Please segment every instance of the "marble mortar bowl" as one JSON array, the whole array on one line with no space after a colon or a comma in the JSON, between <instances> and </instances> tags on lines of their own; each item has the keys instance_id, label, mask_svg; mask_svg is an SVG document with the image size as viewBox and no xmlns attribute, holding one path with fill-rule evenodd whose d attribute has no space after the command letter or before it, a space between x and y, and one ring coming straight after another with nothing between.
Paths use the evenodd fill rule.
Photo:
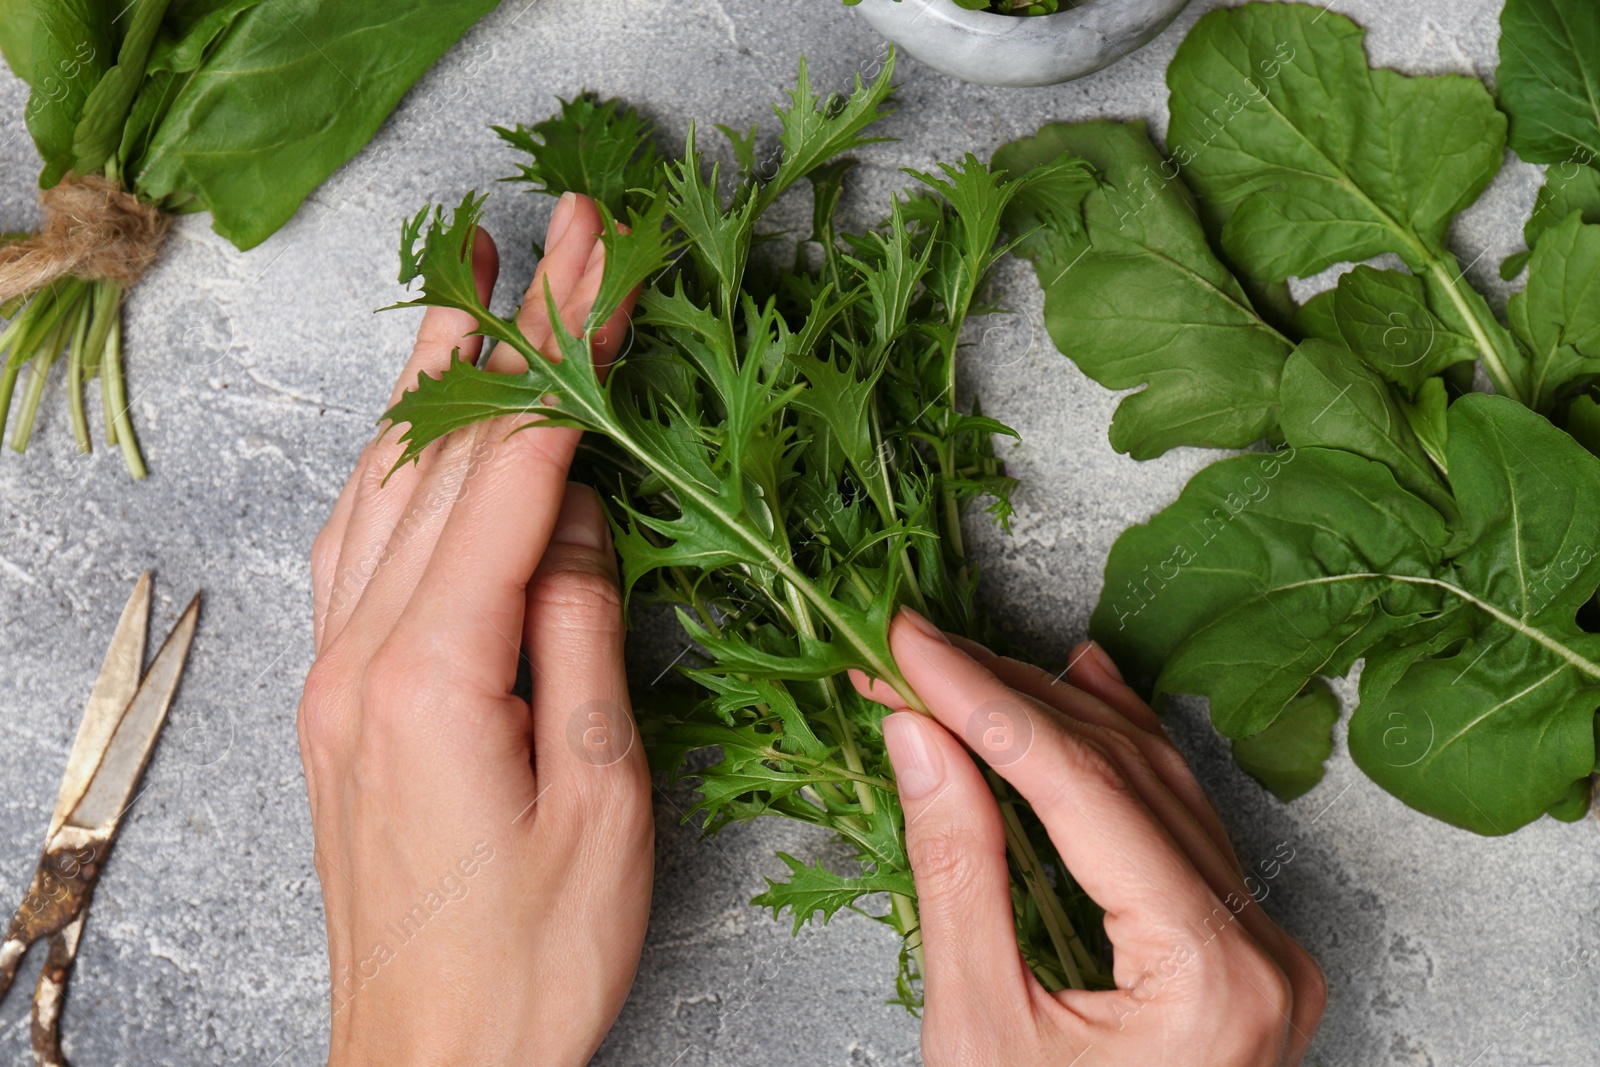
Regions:
<instances>
[{"instance_id":1,"label":"marble mortar bowl","mask_svg":"<svg viewBox=\"0 0 1600 1067\"><path fill-rule=\"evenodd\" d=\"M943 73L972 83L1016 87L1049 85L1071 80L1104 68L1155 38L1183 9L1189 0L1088 0L1053 15L1014 16L962 9L951 0L863 0L855 9L882 36L919 61Z\"/></svg>"}]
</instances>

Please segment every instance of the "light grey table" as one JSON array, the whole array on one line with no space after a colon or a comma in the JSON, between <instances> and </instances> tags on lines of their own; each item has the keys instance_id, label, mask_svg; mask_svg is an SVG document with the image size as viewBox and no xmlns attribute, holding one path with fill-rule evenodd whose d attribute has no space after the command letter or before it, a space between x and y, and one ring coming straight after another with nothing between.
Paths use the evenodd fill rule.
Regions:
<instances>
[{"instance_id":1,"label":"light grey table","mask_svg":"<svg viewBox=\"0 0 1600 1067\"><path fill-rule=\"evenodd\" d=\"M34 451L0 457L0 880L8 908L28 880L67 748L119 608L139 571L157 568L160 626L202 585L207 605L180 701L96 898L66 1019L67 1049L77 1065L320 1064L327 1036L322 920L292 722L310 657L307 549L408 351L415 315L370 313L394 298L398 222L423 202L491 188L513 163L486 125L538 119L582 86L635 100L677 141L692 117L741 127L764 121L805 53L817 85L841 87L880 47L853 15L828 0L630 4L615 0L508 0L409 95L371 149L338 174L281 234L244 256L210 232L204 217L186 219L128 309L131 391L153 477L132 487L114 451L72 456L59 389L49 397ZM1600 846L1593 823L1536 825L1509 839L1485 840L1422 818L1367 783L1340 747L1323 784L1290 806L1279 805L1233 768L1202 714L1190 706L1173 717L1173 729L1219 802L1246 862L1294 850L1265 906L1324 963L1333 993L1314 1056L1325 1065L1425 1064L1440 1067L1595 1063L1597 970L1568 961L1599 948ZM649 938L634 995L597 1062L624 1066L915 1064L917 1024L884 1003L897 949L888 930L849 915L797 939L745 903L779 867L776 846L810 858L826 847L815 835L778 824L745 826L706 844L676 823L683 791L659 797L660 872ZM1025 265L1003 265L997 281L1010 313L976 331L968 384L1024 437L1007 459L1024 484L1013 538L974 528L990 602L1027 648L1056 661L1082 636L1113 536L1162 505L1209 456L1189 451L1140 465L1111 452L1104 436L1115 400L1052 350L1040 326L1040 295ZM1210 3L1200 0L1165 36L1124 63L1073 85L1021 92L965 86L907 62L899 112L884 127L901 141L875 146L845 208L866 220L903 181L896 168L992 149L1050 119L1142 115L1164 126L1163 70L1181 36ZM1493 74L1498 4L1492 0L1337 0L1334 6L1369 25L1372 58L1408 71ZM1463 218L1452 241L1479 282L1515 247L1537 183L1533 169L1511 161L1485 201ZM0 74L0 232L33 225L36 157L20 131L24 87ZM488 218L507 254L501 301L529 279L528 241L543 230L549 201L495 186ZM26 1061L26 994L0 1011L0 1063ZM634 671L648 683L677 649L666 637L637 647Z\"/></svg>"}]
</instances>

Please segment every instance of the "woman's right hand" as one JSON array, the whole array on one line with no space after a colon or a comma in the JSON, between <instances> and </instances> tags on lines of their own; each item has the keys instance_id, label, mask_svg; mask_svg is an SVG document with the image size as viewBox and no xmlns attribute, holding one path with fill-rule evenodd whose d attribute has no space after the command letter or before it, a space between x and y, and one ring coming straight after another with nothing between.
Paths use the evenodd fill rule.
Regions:
<instances>
[{"instance_id":1,"label":"woman's right hand","mask_svg":"<svg viewBox=\"0 0 1600 1067\"><path fill-rule=\"evenodd\" d=\"M896 709L883 722L905 812L909 854L916 878L925 958L923 1056L928 1066L1087 1067L1110 1064L1170 1067L1294 1067L1304 1059L1327 999L1324 979L1314 960L1259 909L1213 807L1148 706L1127 686L1099 646L1079 646L1065 684L1044 672L943 633L907 610L892 624L891 643L898 667L933 717ZM1105 911L1105 930L1114 947L1115 990L1047 992L1033 976L1017 949L1001 812L978 766L958 738L973 732L975 716L988 723L998 717L1028 743L993 766L1033 807L1074 878ZM857 688L893 709L907 706L887 685L855 675Z\"/></svg>"}]
</instances>

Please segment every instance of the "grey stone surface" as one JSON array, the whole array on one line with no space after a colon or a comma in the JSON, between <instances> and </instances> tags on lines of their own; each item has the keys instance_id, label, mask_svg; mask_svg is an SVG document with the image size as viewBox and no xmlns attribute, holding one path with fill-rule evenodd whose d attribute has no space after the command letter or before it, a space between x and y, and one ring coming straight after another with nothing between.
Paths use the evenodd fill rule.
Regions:
<instances>
[{"instance_id":1,"label":"grey stone surface","mask_svg":"<svg viewBox=\"0 0 1600 1067\"><path fill-rule=\"evenodd\" d=\"M66 1020L68 1052L79 1066L322 1063L327 1036L321 916L292 720L310 657L307 550L409 347L415 316L369 312L393 299L398 221L421 203L491 186L512 162L485 125L543 117L555 96L587 86L639 102L677 139L692 116L740 127L766 119L804 52L818 85L839 86L882 51L858 17L827 0L646 4L604 0L509 0L413 91L370 149L336 176L281 234L242 255L190 217L128 309L131 390L153 477L131 487L113 451L73 457L59 389L50 395L34 452L0 457L0 887L14 904L29 877L65 754L118 610L139 571L157 568L159 627L201 586L207 602L182 696L96 899ZM1544 821L1508 839L1484 840L1422 818L1367 783L1340 748L1324 783L1292 805L1278 805L1236 771L1197 707L1179 708L1171 726L1221 807L1247 864L1294 849L1265 906L1325 964L1333 997L1312 1058L1329 1066L1595 1063L1600 846L1592 819L1571 827ZM826 846L812 834L778 824L742 827L708 844L676 825L682 791L659 796L660 872L650 935L634 995L597 1062L621 1065L835 1065L917 1063L917 1024L883 1001L896 954L888 931L851 916L797 938L744 903L778 867L775 846L809 858ZM1007 264L997 280L1010 313L978 328L967 383L1024 436L1009 458L1024 485L1012 539L973 526L992 604L1023 646L1054 662L1083 634L1113 536L1169 499L1208 455L1188 451L1140 465L1111 452L1104 436L1115 400L1051 350L1040 326L1040 296L1025 265ZM992 148L1049 120L1101 115L1163 119L1163 70L1183 32L1213 3L1197 0L1166 35L1122 64L1068 86L1022 91L965 86L908 61L892 143L872 147L845 209L867 219L904 180L896 169ZM1337 0L1334 7L1368 24L1373 58L1412 72L1460 71L1493 76L1497 4L1490 0ZM1475 280L1489 284L1500 257L1515 249L1536 181L1533 169L1513 162L1452 238ZM23 87L0 75L0 231L30 226L35 158L20 130ZM507 260L501 302L527 282L533 264L518 253L542 229L549 203L498 187L488 215ZM25 995L0 1008L0 1062L26 1063ZM677 650L668 636L636 646L634 671L646 684Z\"/></svg>"}]
</instances>

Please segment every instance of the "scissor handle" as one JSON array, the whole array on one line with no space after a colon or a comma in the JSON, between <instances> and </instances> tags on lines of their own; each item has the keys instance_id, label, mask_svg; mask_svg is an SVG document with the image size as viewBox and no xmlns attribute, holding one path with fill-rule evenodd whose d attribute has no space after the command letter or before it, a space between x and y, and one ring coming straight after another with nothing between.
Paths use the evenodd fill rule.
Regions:
<instances>
[{"instance_id":1,"label":"scissor handle","mask_svg":"<svg viewBox=\"0 0 1600 1067\"><path fill-rule=\"evenodd\" d=\"M76 831L80 839L70 843L60 843L43 853L27 893L6 931L5 940L0 945L0 1001L4 998L13 983L21 961L29 947L40 940L53 936L80 921L99 876L109 842Z\"/></svg>"}]
</instances>

